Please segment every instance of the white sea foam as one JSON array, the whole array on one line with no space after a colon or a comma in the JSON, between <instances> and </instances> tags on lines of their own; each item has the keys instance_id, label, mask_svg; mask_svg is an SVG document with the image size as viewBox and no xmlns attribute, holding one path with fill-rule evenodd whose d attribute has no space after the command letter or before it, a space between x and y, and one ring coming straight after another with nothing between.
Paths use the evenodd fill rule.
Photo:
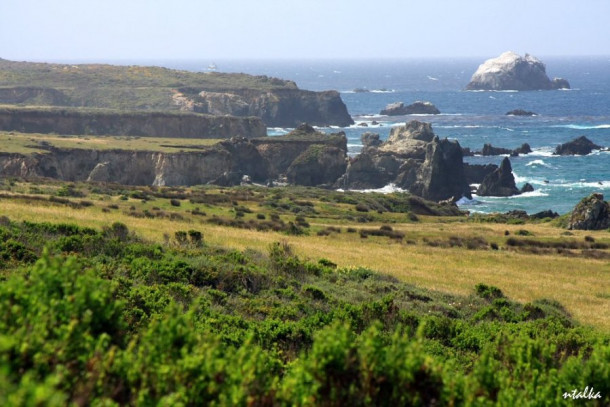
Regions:
<instances>
[{"instance_id":1,"label":"white sea foam","mask_svg":"<svg viewBox=\"0 0 610 407\"><path fill-rule=\"evenodd\" d=\"M394 93L395 91L394 89L386 90L381 89L377 90L372 90L369 92L374 93Z\"/></svg>"},{"instance_id":2,"label":"white sea foam","mask_svg":"<svg viewBox=\"0 0 610 407\"><path fill-rule=\"evenodd\" d=\"M534 160L527 163L526 166L531 167L541 166L544 167L552 169L556 169L557 168L547 163L544 160L540 159L536 159L538 160Z\"/></svg>"},{"instance_id":3,"label":"white sea foam","mask_svg":"<svg viewBox=\"0 0 610 407\"><path fill-rule=\"evenodd\" d=\"M439 79L440 78L433 77L428 75L427 78L430 80L434 81L438 81Z\"/></svg>"},{"instance_id":4,"label":"white sea foam","mask_svg":"<svg viewBox=\"0 0 610 407\"><path fill-rule=\"evenodd\" d=\"M534 149L530 154L529 152L528 156L535 156L550 157L554 156L552 147L543 147L542 148Z\"/></svg>"},{"instance_id":5,"label":"white sea foam","mask_svg":"<svg viewBox=\"0 0 610 407\"><path fill-rule=\"evenodd\" d=\"M571 124L567 125L556 125L551 127L560 128L566 128L578 130L582 130L603 129L610 129L610 124L592 125L582 125Z\"/></svg>"},{"instance_id":6,"label":"white sea foam","mask_svg":"<svg viewBox=\"0 0 610 407\"><path fill-rule=\"evenodd\" d=\"M458 201L454 202L459 206L470 205L479 205L482 203L481 202L473 198L474 199L469 199L465 197L461 197Z\"/></svg>"},{"instance_id":7,"label":"white sea foam","mask_svg":"<svg viewBox=\"0 0 610 407\"><path fill-rule=\"evenodd\" d=\"M379 193L386 194L397 192L407 192L407 190L397 187L395 184L391 183L381 188L373 189L365 189L361 190L351 189L349 191L366 193L375 192ZM338 192L345 192L345 190L343 189L337 189Z\"/></svg>"}]
</instances>

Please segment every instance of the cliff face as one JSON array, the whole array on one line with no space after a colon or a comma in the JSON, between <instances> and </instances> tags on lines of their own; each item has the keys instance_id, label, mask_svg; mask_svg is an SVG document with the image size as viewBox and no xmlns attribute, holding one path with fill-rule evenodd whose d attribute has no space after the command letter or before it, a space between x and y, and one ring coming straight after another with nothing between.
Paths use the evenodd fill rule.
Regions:
<instances>
[{"instance_id":1,"label":"cliff face","mask_svg":"<svg viewBox=\"0 0 610 407\"><path fill-rule=\"evenodd\" d=\"M252 140L244 138L231 138L197 152L170 153L146 151L68 149L48 148L48 152L29 155L0 153L0 176L47 177L71 181L87 181L114 182L129 185L195 185L202 184L235 185L240 183L246 174L253 182L263 182L287 173L290 168L291 182L301 185L316 185L333 182L345 171L346 143L344 135L329 136L316 133L305 139L294 140L290 137L280 138L267 143L268 137ZM303 151L318 152L314 161L304 159ZM283 157L282 163L272 162L276 157ZM327 169L320 172L320 165Z\"/></svg>"},{"instance_id":2,"label":"cliff face","mask_svg":"<svg viewBox=\"0 0 610 407\"><path fill-rule=\"evenodd\" d=\"M25 132L26 133L47 133L93 135L119 135L161 137L203 138L228 138L238 136L251 138L266 136L266 128L259 118L251 117L243 118L194 114L166 113L142 113L132 112L128 113L100 111L84 111L73 109L58 109L6 107L0 109L0 130Z\"/></svg>"},{"instance_id":3,"label":"cliff face","mask_svg":"<svg viewBox=\"0 0 610 407\"><path fill-rule=\"evenodd\" d=\"M191 110L197 112L219 115L252 116L260 117L268 126L279 127L296 127L303 123L319 126L334 125L344 127L354 123L338 93L334 91L315 92L289 88L287 89L276 89L265 92L243 89L220 92L214 92L202 91L195 95L182 93L183 98L180 103L183 110Z\"/></svg>"}]
</instances>

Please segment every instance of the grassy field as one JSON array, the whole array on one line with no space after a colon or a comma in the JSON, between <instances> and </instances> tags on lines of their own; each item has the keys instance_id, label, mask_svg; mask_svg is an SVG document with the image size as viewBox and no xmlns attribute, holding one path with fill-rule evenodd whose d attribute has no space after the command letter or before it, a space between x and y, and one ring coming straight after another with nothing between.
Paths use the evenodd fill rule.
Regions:
<instances>
[{"instance_id":1,"label":"grassy field","mask_svg":"<svg viewBox=\"0 0 610 407\"><path fill-rule=\"evenodd\" d=\"M127 136L92 136L25 133L0 131L0 142L3 152L24 154L43 153L50 147L71 149L115 150L113 149L143 151L168 152L197 151L218 143L221 139L194 139Z\"/></svg>"},{"instance_id":2,"label":"grassy field","mask_svg":"<svg viewBox=\"0 0 610 407\"><path fill-rule=\"evenodd\" d=\"M372 194L342 193L303 188L290 189L238 188L131 188L115 185L68 185L57 182L31 183L5 180L0 191L0 213L15 221L71 222L100 229L118 220L143 237L159 243L167 242L178 231L201 230L208 245L265 251L274 242L287 241L302 257L316 259L323 257L342 267L367 267L428 289L457 294L468 294L478 282L498 287L510 298L525 302L541 299L557 300L581 323L610 333L610 234L606 231L568 231L557 226L555 221L494 223L485 218L473 219L466 216L425 216L423 209L411 203L406 195L385 196Z\"/></svg>"}]
</instances>

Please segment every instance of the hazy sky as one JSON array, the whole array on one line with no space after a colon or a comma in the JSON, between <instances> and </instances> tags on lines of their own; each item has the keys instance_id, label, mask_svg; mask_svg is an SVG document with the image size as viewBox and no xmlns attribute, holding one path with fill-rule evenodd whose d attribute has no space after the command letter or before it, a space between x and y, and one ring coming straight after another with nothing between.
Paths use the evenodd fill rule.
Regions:
<instances>
[{"instance_id":1,"label":"hazy sky","mask_svg":"<svg viewBox=\"0 0 610 407\"><path fill-rule=\"evenodd\" d=\"M540 56L583 55L610 55L610 0L373 0L21 0L0 0L0 58L16 60L195 59L252 58L397 58L462 56L491 57L508 50Z\"/></svg>"}]
</instances>

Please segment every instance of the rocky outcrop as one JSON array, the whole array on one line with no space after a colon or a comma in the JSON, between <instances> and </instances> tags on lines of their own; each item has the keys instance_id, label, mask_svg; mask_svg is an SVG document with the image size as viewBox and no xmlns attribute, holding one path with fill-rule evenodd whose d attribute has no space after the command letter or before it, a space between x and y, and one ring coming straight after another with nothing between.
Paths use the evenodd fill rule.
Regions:
<instances>
[{"instance_id":1,"label":"rocky outcrop","mask_svg":"<svg viewBox=\"0 0 610 407\"><path fill-rule=\"evenodd\" d=\"M283 136L266 137L250 140L256 147L261 156L269 163L269 169L270 177L275 178L286 173L291 164L305 151L312 145L321 145L329 147L335 147L344 152L344 161L347 153L347 139L344 132L328 134L317 131L307 124L300 126L291 132Z\"/></svg>"},{"instance_id":2,"label":"rocky outcrop","mask_svg":"<svg viewBox=\"0 0 610 407\"><path fill-rule=\"evenodd\" d=\"M436 201L451 199L456 201L463 196L470 197L470 190L464 175L461 147L457 141L451 141L447 139L440 140L436 137L432 142L427 145L426 158L417 175L417 181L408 189L413 193L426 199Z\"/></svg>"},{"instance_id":3,"label":"rocky outcrop","mask_svg":"<svg viewBox=\"0 0 610 407\"><path fill-rule=\"evenodd\" d=\"M358 189L380 188L390 183L394 184L424 198L438 201L450 199L455 201L463 196L471 197L463 167L462 150L457 141L441 140L435 136L429 123L411 121L404 126L393 128L388 140L378 145L378 138L370 135L363 139L365 147L361 154L350 159L345 175L340 178L335 185L337 188Z\"/></svg>"},{"instance_id":4,"label":"rocky outcrop","mask_svg":"<svg viewBox=\"0 0 610 407\"><path fill-rule=\"evenodd\" d=\"M557 78L551 81L546 73L546 65L536 58L527 54L523 57L513 52L509 51L502 54L496 58L490 59L481 64L466 87L467 90L517 90L521 91L534 90L547 90L569 88L569 84L566 80Z\"/></svg>"},{"instance_id":5,"label":"rocky outcrop","mask_svg":"<svg viewBox=\"0 0 610 407\"><path fill-rule=\"evenodd\" d=\"M423 114L440 114L440 111L432 103L425 101L417 101L409 105L405 106L403 102L398 102L387 105L380 113L381 115L396 116L400 115Z\"/></svg>"},{"instance_id":6,"label":"rocky outcrop","mask_svg":"<svg viewBox=\"0 0 610 407\"><path fill-rule=\"evenodd\" d=\"M340 177L344 174L347 166L346 157L346 150L337 147L315 144L310 146L296 158L288 168L286 174L288 182L296 185L315 186L331 185Z\"/></svg>"},{"instance_id":7,"label":"rocky outcrop","mask_svg":"<svg viewBox=\"0 0 610 407\"><path fill-rule=\"evenodd\" d=\"M482 196L511 196L519 194L520 192L515 183L514 177L512 173L512 167L509 159L505 156L498 169L486 176L481 183L477 191L477 195Z\"/></svg>"},{"instance_id":8,"label":"rocky outcrop","mask_svg":"<svg viewBox=\"0 0 610 407\"><path fill-rule=\"evenodd\" d=\"M427 143L431 142L435 136L430 123L421 122L414 120L407 123L403 126L395 127L391 129L388 139L379 148L380 151L394 153L412 158L423 159L425 158Z\"/></svg>"},{"instance_id":9,"label":"rocky outcrop","mask_svg":"<svg viewBox=\"0 0 610 407\"><path fill-rule=\"evenodd\" d=\"M603 195L599 193L594 193L589 196L581 200L575 207L570 217L568 224L568 229L591 230L600 230L610 228L610 205L604 199Z\"/></svg>"},{"instance_id":10,"label":"rocky outcrop","mask_svg":"<svg viewBox=\"0 0 610 407\"><path fill-rule=\"evenodd\" d=\"M557 155L588 155L594 150L602 149L602 147L597 145L590 140L586 136L582 136L568 142L560 145L556 147L554 154Z\"/></svg>"},{"instance_id":11,"label":"rocky outcrop","mask_svg":"<svg viewBox=\"0 0 610 407\"><path fill-rule=\"evenodd\" d=\"M178 138L215 138L224 139L238 136L250 138L266 136L266 127L259 118L253 117L244 118L183 113L139 112L121 112L115 111L44 108L1 107L0 112L0 130L15 131L26 133L46 133L92 135L116 135Z\"/></svg>"},{"instance_id":12,"label":"rocky outcrop","mask_svg":"<svg viewBox=\"0 0 610 407\"><path fill-rule=\"evenodd\" d=\"M535 116L538 114L536 113L531 111L527 111L522 109L514 109L516 110L512 110L506 113L506 115L511 116Z\"/></svg>"}]
</instances>

